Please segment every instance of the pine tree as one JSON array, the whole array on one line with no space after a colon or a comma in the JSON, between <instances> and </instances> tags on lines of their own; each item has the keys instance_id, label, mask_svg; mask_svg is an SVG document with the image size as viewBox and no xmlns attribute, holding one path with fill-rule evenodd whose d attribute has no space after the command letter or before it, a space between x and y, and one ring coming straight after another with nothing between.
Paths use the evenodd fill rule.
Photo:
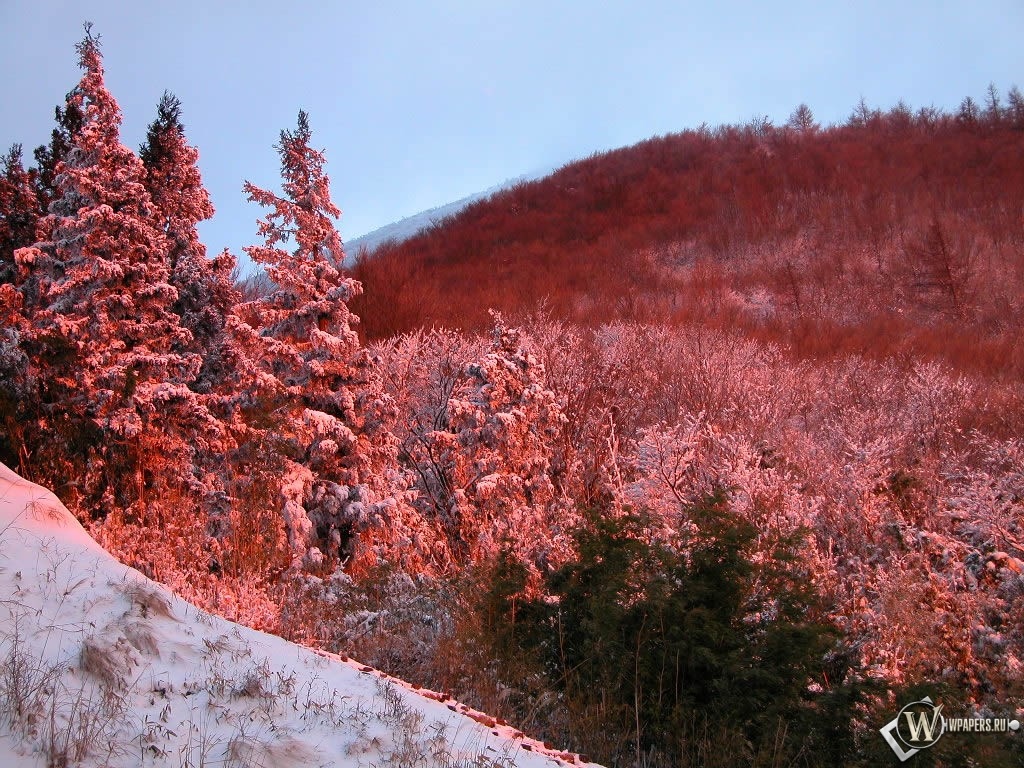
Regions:
<instances>
[{"instance_id":1,"label":"pine tree","mask_svg":"<svg viewBox=\"0 0 1024 768\"><path fill-rule=\"evenodd\" d=\"M302 392L311 402L342 412L350 407L337 395L336 386L350 375L350 362L358 346L358 338L352 326L357 322L346 303L363 290L358 282L341 274L340 267L344 257L342 243L331 218L341 214L330 198L328 177L323 173L324 154L308 146L311 134L306 113L300 111L297 131L283 131L277 148L281 158L284 198L247 182L244 187L251 201L272 209L259 224L259 232L266 244L244 248L254 263L263 266L274 287L270 294L240 306L238 314L267 341L269 357L262 364L284 389L294 393ZM279 246L294 240L294 252Z\"/></svg>"},{"instance_id":2,"label":"pine tree","mask_svg":"<svg viewBox=\"0 0 1024 768\"><path fill-rule=\"evenodd\" d=\"M350 534L364 522L369 496L364 482L376 472L365 463L372 452L364 418L357 410L356 393L358 338L353 326L357 321L346 303L362 291L360 283L342 274L343 246L332 219L341 213L331 200L323 153L310 147L311 131L306 113L300 110L295 131L283 130L276 148L281 160L283 196L245 182L249 200L270 209L257 228L265 244L244 249L255 263L264 267L272 285L267 293L238 305L228 320L240 402L250 413L272 418L273 430L285 441L281 448L297 459L288 461L281 484L283 512L293 553L312 562L321 561L322 550L311 546L316 539L340 557ZM249 430L250 439L260 431Z\"/></svg>"},{"instance_id":3,"label":"pine tree","mask_svg":"<svg viewBox=\"0 0 1024 768\"><path fill-rule=\"evenodd\" d=\"M164 488L189 482L188 453L218 443L216 426L196 403L186 384L194 379L199 367L199 357L175 351L189 347L190 335L170 309L178 295L169 283L168 238L160 229L144 180L143 163L119 141L120 109L105 85L99 42L87 24L85 38L77 47L83 75L65 110L83 115L67 156L56 165L56 198L39 226L40 243L17 251L15 258L25 277L19 289L28 301L34 302L22 343L39 364L45 422L57 453L54 471L71 471L84 478L84 505L94 514L98 507L145 510L147 497Z\"/></svg>"},{"instance_id":4,"label":"pine tree","mask_svg":"<svg viewBox=\"0 0 1024 768\"><path fill-rule=\"evenodd\" d=\"M31 409L36 397L36 380L30 373L29 360L21 346L22 335L27 322L23 312L23 297L15 288L17 277L14 251L34 242L38 214L37 201L33 185L33 175L25 170L22 164L20 145L14 145L3 159L3 170L0 176L0 428L0 455L9 466L20 466L26 454L25 425L31 422Z\"/></svg>"},{"instance_id":5,"label":"pine tree","mask_svg":"<svg viewBox=\"0 0 1024 768\"><path fill-rule=\"evenodd\" d=\"M55 120L58 126L52 130L49 144L37 146L33 154L36 163L35 188L41 214L47 213L50 204L60 197L56 179L58 163L64 161L84 123L85 117L72 92L67 94L64 106L55 107Z\"/></svg>"},{"instance_id":6,"label":"pine tree","mask_svg":"<svg viewBox=\"0 0 1024 768\"><path fill-rule=\"evenodd\" d=\"M38 396L36 378L30 374L29 360L22 346L21 341L27 322L22 311L22 296L11 283L0 282L0 461L12 467L17 466L24 477L34 477L33 473L25 466L28 453L26 431L32 422L31 413Z\"/></svg>"},{"instance_id":7,"label":"pine tree","mask_svg":"<svg viewBox=\"0 0 1024 768\"><path fill-rule=\"evenodd\" d=\"M15 282L14 251L18 248L31 245L35 239L35 229L39 216L37 202L33 186L33 174L25 170L22 163L22 146L16 143L3 158L2 174L0 178L0 284L11 284Z\"/></svg>"},{"instance_id":8,"label":"pine tree","mask_svg":"<svg viewBox=\"0 0 1024 768\"><path fill-rule=\"evenodd\" d=\"M236 264L235 258L226 252L212 260L207 258L205 247L199 240L197 224L213 217L214 210L202 181L198 165L198 151L187 144L181 119L181 103L172 93L165 92L158 105L158 116L149 127L146 141L140 149L140 157L145 167L146 187L156 208L156 216L162 231L169 240L170 283L179 294L172 307L193 338L188 350L201 355L207 368L214 367L226 315L238 297L232 277ZM200 389L210 389L209 375L200 377Z\"/></svg>"}]
</instances>

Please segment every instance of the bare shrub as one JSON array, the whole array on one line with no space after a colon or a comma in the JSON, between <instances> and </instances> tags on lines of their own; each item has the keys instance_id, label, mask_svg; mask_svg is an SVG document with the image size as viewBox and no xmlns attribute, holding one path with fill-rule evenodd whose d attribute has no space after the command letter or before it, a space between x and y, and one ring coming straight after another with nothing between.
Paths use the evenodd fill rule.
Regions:
<instances>
[{"instance_id":1,"label":"bare shrub","mask_svg":"<svg viewBox=\"0 0 1024 768\"><path fill-rule=\"evenodd\" d=\"M170 602L166 595L157 588L141 580L126 583L120 587L120 591L132 602L133 606L137 606L143 618L154 617L161 617L171 619L175 619Z\"/></svg>"},{"instance_id":2,"label":"bare shrub","mask_svg":"<svg viewBox=\"0 0 1024 768\"><path fill-rule=\"evenodd\" d=\"M132 670L135 665L134 649L128 640L122 636L113 641L108 638L90 636L83 643L80 655L80 663L82 670L92 675L108 688L115 690L125 690Z\"/></svg>"}]
</instances>

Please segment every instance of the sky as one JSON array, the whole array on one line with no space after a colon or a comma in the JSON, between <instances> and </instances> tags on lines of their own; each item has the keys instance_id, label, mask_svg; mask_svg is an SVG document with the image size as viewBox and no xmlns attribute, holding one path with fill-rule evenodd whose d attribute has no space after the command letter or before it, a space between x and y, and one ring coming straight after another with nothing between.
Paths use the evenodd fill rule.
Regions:
<instances>
[{"instance_id":1,"label":"sky","mask_svg":"<svg viewBox=\"0 0 1024 768\"><path fill-rule=\"evenodd\" d=\"M122 142L138 148L165 88L181 98L187 137L200 150L200 168L218 214L200 229L210 254L253 244L260 208L245 201L243 181L277 189L280 165L273 147L282 129L294 127L299 108L309 112L316 147L326 150L334 201L343 211L339 229L347 240L409 215L461 198L523 174L536 174L597 152L701 125L745 122L761 116L782 124L798 104L807 103L821 124L844 121L862 96L870 106L888 108L903 98L911 107L934 106L953 111L966 95L981 101L991 81L1004 93L1015 83L1024 89L1024 0L873 0L789 2L620 1L358 0L276 2L215 0L165 2L98 0L0 0L2 95L0 149L22 142L27 159L53 128L53 110L80 78L74 49L87 19L101 36L108 86L123 108Z\"/></svg>"}]
</instances>

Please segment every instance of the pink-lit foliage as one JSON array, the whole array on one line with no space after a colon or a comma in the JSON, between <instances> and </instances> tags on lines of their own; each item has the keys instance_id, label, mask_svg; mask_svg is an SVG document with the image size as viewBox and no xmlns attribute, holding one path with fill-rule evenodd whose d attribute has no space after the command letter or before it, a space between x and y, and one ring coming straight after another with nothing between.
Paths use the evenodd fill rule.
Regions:
<instances>
[{"instance_id":1,"label":"pink-lit foliage","mask_svg":"<svg viewBox=\"0 0 1024 768\"><path fill-rule=\"evenodd\" d=\"M354 326L358 319L348 310L347 302L361 291L361 284L342 273L343 247L332 218L341 213L331 200L324 154L310 146L311 134L307 114L300 111L295 131L283 130L277 148L281 161L283 196L246 183L249 199L270 210L258 226L265 245L245 248L252 260L266 270L271 286L266 293L234 305L227 317L230 394L236 429L243 444L272 442L277 446L283 519L293 558L309 567L332 568L356 555L357 534L385 502L380 487L389 473L380 463L389 461L394 447L389 433L376 427L391 405L373 391L376 378L361 351Z\"/></svg>"},{"instance_id":2,"label":"pink-lit foliage","mask_svg":"<svg viewBox=\"0 0 1024 768\"><path fill-rule=\"evenodd\" d=\"M530 544L539 538L561 544L562 526L578 525L583 500L614 513L646 512L646 537L684 552L704 535L688 514L707 492L723 489L731 513L754 524L759 534L752 557L767 556L777 542L796 536L803 540L798 568L823 597L823 619L838 628L861 673L893 684L944 679L983 698L986 692L1010 690L1024 653L1024 635L1019 630L1024 564L1020 441L969 426L1004 417L992 402L1010 396L1003 384L960 374L934 363L876 362L855 355L821 363L797 359L785 349L723 331L631 324L609 325L589 332L534 314L509 346L507 325L499 325L489 353L479 348L483 340L446 331L419 332L374 345L400 416L394 428L402 446L397 458L412 479L396 502L408 534L389 558L436 575L509 552L541 569L547 564ZM572 557L571 544L550 559ZM522 364L533 355L551 366ZM537 350L520 357L513 350Z\"/></svg>"},{"instance_id":3,"label":"pink-lit foliage","mask_svg":"<svg viewBox=\"0 0 1024 768\"><path fill-rule=\"evenodd\" d=\"M44 392L43 422L57 435L72 425L89 436L74 467L80 494L91 503L99 501L137 517L147 514L150 499L159 499L169 492L198 491L189 470L193 453L223 450L222 429L189 387L202 365L200 357L187 351L191 336L171 309L178 293L170 283L167 235L157 226L155 205L145 186L145 172L140 159L119 141L120 109L105 85L98 40L89 34L77 47L83 76L68 102L83 114L83 123L67 156L56 166L59 196L38 226L38 244L15 252L26 315L23 346L36 352L34 376Z\"/></svg>"},{"instance_id":4,"label":"pink-lit foliage","mask_svg":"<svg viewBox=\"0 0 1024 768\"><path fill-rule=\"evenodd\" d=\"M1017 631L1024 562L1020 539L1023 509L1015 484L1020 480L1019 442L965 430L965 424L992 410L982 394L992 383L962 377L933 363L905 366L854 358L813 365L791 359L779 350L728 337L633 327L605 330L614 348L635 349L636 340L666 335L675 352L649 364L646 376L664 381L646 390L648 419L620 436L614 487L621 502L652 511L652 535L685 548L688 537L699 536L685 513L707 489L724 488L732 511L757 525L765 551L775 537L806 531L803 565L830 604L829 619L843 630L845 641L858 650L865 671L892 683L941 678L977 692L1004 685L1018 674L1024 637ZM677 417L666 420L663 398L676 390ZM687 385L679 390L672 384L679 365ZM697 338L703 363L693 360Z\"/></svg>"},{"instance_id":5,"label":"pink-lit foliage","mask_svg":"<svg viewBox=\"0 0 1024 768\"><path fill-rule=\"evenodd\" d=\"M564 420L552 392L546 387L544 366L524 344L523 334L496 315L492 342L486 353L461 364L440 357L436 377L439 387L429 394L432 408L413 414L403 451L410 468L416 507L439 532L447 563L481 562L503 550L534 566L564 560L572 517L557 500L550 473L552 456Z\"/></svg>"},{"instance_id":6,"label":"pink-lit foliage","mask_svg":"<svg viewBox=\"0 0 1024 768\"><path fill-rule=\"evenodd\" d=\"M14 145L3 158L3 166L0 170L0 285L13 283L15 275L14 250L34 241L35 229L38 218L38 202L33 185L33 174L25 169L22 160L22 149L20 145Z\"/></svg>"},{"instance_id":7,"label":"pink-lit foliage","mask_svg":"<svg viewBox=\"0 0 1024 768\"><path fill-rule=\"evenodd\" d=\"M213 213L174 99L165 96L140 158L119 142L120 111L104 84L99 44L89 33L78 48L83 74L66 107L84 117L57 169L57 200L39 223L36 244L17 249L0 289L0 447L32 479L53 487L111 551L206 607L247 623L341 650L387 611L345 614L346 600L377 590L394 604L433 585L458 583L503 556L526 566L530 587L574 556L574 532L592 514L643 513L645 537L685 554L706 535L690 515L700 500L720 491L730 513L759 531L751 557L768 557L779 541L802 541L796 572L822 596L818 619L835 626L857 673L893 683L945 679L983 699L1010 689L1024 659L1024 458L1021 384L978 367L956 368L925 355L831 348L811 330L882 315L896 334L903 307L916 306L908 322L1018 322L1012 290L996 299L976 286L995 284L1000 264L1017 264L1011 237L998 245L1002 260L979 264L983 234L908 211L903 224L915 234L898 249L887 239L872 252L852 249L833 273L808 256L819 244L791 221L774 236L734 249L732 264L679 267L698 313L661 319L594 322L602 304L591 297L586 327L539 310L512 321L495 313L490 334L420 329L361 346L350 304L363 287L345 272L323 151L315 150L306 113L278 142L283 182L280 194L246 183L248 198L267 210L257 229L264 243L245 250L270 278L264 290L244 294L232 284L233 255L208 259L195 227ZM811 151L822 134L806 114L762 149L781 154ZM30 176L12 157L0 196L8 225L25 203ZM630 257L669 269L687 250L677 242ZM622 217L631 189L623 184L599 194L609 220ZM884 270L890 290L846 294L882 279L869 270ZM425 645L438 638L429 618L415 623ZM760 227L791 209L767 206ZM692 134L693 146L711 144L711 135ZM768 319L793 333L766 333Z\"/></svg>"},{"instance_id":8,"label":"pink-lit foliage","mask_svg":"<svg viewBox=\"0 0 1024 768\"><path fill-rule=\"evenodd\" d=\"M364 545L371 546L379 561L424 575L449 576L470 565L484 563L502 551L513 555L532 568L544 568L568 557L572 526L577 519L572 502L558 491L553 463L565 421L555 395L547 386L544 367L525 334L495 315L491 341L441 330L413 333L371 346L370 355L381 374L381 396L394 405L387 426L397 442L395 465L399 470L386 516L378 516L374 529L364 535Z\"/></svg>"},{"instance_id":9,"label":"pink-lit foliage","mask_svg":"<svg viewBox=\"0 0 1024 768\"><path fill-rule=\"evenodd\" d=\"M149 127L146 143L141 147L140 156L145 168L145 183L155 207L158 226L168 239L170 274L170 282L178 294L173 309L192 336L190 350L203 356L205 367L209 368L215 361L227 311L238 299L234 283L235 257L225 252L213 259L207 259L205 246L200 242L197 225L213 217L214 211L198 167L199 151L187 143L181 119L181 103L174 95L165 92L158 105L158 117ZM200 376L202 384L208 386L208 371L206 376Z\"/></svg>"}]
</instances>

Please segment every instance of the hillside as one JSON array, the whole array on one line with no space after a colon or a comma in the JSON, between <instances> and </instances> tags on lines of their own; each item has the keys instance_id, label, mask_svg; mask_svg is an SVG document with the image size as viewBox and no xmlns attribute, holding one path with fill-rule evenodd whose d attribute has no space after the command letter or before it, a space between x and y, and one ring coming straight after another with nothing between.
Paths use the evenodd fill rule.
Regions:
<instances>
[{"instance_id":1,"label":"hillside","mask_svg":"<svg viewBox=\"0 0 1024 768\"><path fill-rule=\"evenodd\" d=\"M0 188L0 460L37 486L5 472L0 602L0 723L14 739L5 749L55 765L78 761L248 765L292 763L492 765L541 748L439 694L422 701L360 664L320 665L340 654L468 705L608 766L877 765L893 757L878 728L925 694L957 718L986 712L1008 722L1024 709L1024 384L1021 345L1024 273L1024 96L1012 89L1004 106L993 87L985 109L966 99L955 115L898 106L883 114L861 104L846 125L821 128L804 106L786 124L701 128L588 159L478 202L405 242L383 246L347 272L326 163L306 111L279 133L280 190L245 183L244 193L264 210L247 255L268 273L265 285L237 286L231 252L209 258L196 226L214 214L175 96L164 94L139 154L120 141L121 109L105 84L100 42L88 26L78 47L82 77L57 114L57 129L27 170L16 147L7 156ZM950 736L929 753L941 764L1020 765L1024 741L1007 733ZM431 724L451 711L474 715L446 727Z\"/></svg>"},{"instance_id":2,"label":"hillside","mask_svg":"<svg viewBox=\"0 0 1024 768\"><path fill-rule=\"evenodd\" d=\"M485 200L497 193L518 184L527 182L547 174L533 173L523 175L493 186L485 190L439 206L434 207L407 217L346 241L346 263L350 264L390 242L398 244L458 213L471 204L480 201Z\"/></svg>"},{"instance_id":3,"label":"hillside","mask_svg":"<svg viewBox=\"0 0 1024 768\"><path fill-rule=\"evenodd\" d=\"M51 492L26 481L0 463L0 696L0 761L5 766L193 766L208 765L297 767L430 764L500 768L581 764L576 756L554 751L442 694L418 689L347 658L310 650L210 615L115 560L97 545Z\"/></svg>"},{"instance_id":4,"label":"hillside","mask_svg":"<svg viewBox=\"0 0 1024 768\"><path fill-rule=\"evenodd\" d=\"M1024 108L1016 96L1007 108L984 111L968 99L955 116L930 108L914 112L902 104L885 113L860 104L846 124L823 128L799 110L788 125L753 124L683 131L572 163L543 179L515 186L402 243L381 248L354 267L367 291L352 304L368 340L433 324L474 330L486 326L488 307L514 314L532 311L541 301L555 316L591 325L620 320L691 322L740 328L759 337L785 341L804 353L864 351L877 355L910 352L1006 373L1020 373L1024 360L1018 341L1023 308L1015 286L1024 278Z\"/></svg>"}]
</instances>

